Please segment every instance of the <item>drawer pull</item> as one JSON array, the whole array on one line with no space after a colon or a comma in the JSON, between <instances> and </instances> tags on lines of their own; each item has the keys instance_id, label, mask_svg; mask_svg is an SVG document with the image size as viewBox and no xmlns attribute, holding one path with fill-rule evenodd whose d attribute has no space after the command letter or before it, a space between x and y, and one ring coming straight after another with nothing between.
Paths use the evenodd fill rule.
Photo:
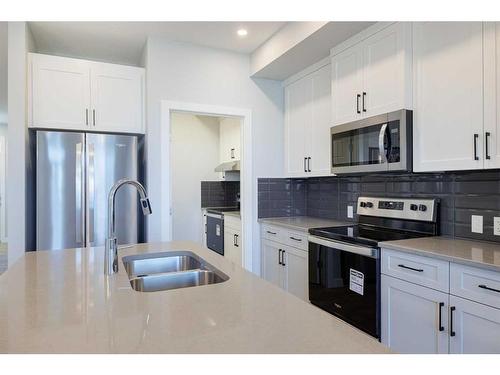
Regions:
<instances>
[{"instance_id":1,"label":"drawer pull","mask_svg":"<svg viewBox=\"0 0 500 375\"><path fill-rule=\"evenodd\" d=\"M293 237L290 237L290 239L301 242L303 240L298 238Z\"/></svg>"},{"instance_id":2,"label":"drawer pull","mask_svg":"<svg viewBox=\"0 0 500 375\"><path fill-rule=\"evenodd\" d=\"M399 264L398 267L399 267L410 270L418 272L422 272L425 270L421 269L418 269L403 265L404 264Z\"/></svg>"},{"instance_id":3,"label":"drawer pull","mask_svg":"<svg viewBox=\"0 0 500 375\"><path fill-rule=\"evenodd\" d=\"M491 288L483 284L479 285L478 286L478 287L483 289L493 291L499 293L500 293L500 290L499 289Z\"/></svg>"},{"instance_id":4,"label":"drawer pull","mask_svg":"<svg viewBox=\"0 0 500 375\"><path fill-rule=\"evenodd\" d=\"M275 235L278 233L270 231L268 229L267 233L270 234Z\"/></svg>"}]
</instances>

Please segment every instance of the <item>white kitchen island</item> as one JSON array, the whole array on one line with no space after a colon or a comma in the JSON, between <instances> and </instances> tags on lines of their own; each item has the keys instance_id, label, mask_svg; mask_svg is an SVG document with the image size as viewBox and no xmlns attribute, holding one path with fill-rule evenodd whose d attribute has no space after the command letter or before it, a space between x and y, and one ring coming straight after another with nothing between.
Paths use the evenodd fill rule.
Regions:
<instances>
[{"instance_id":1,"label":"white kitchen island","mask_svg":"<svg viewBox=\"0 0 500 375\"><path fill-rule=\"evenodd\" d=\"M278 288L220 256L192 242L170 242L166 243L136 245L119 250L120 257L133 254L180 250L192 251L229 276L229 280L218 284L147 293L133 290L121 260L118 274L105 278L103 270L103 248L70 249L59 251L42 251L28 253L0 277L0 353L389 353L388 349L373 338L314 306Z\"/></svg>"}]
</instances>

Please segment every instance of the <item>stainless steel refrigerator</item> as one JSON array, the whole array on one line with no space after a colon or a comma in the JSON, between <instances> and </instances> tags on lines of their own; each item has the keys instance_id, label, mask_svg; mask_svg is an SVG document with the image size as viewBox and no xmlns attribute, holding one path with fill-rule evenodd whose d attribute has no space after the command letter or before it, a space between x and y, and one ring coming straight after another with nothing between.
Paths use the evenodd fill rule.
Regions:
<instances>
[{"instance_id":1,"label":"stainless steel refrigerator","mask_svg":"<svg viewBox=\"0 0 500 375\"><path fill-rule=\"evenodd\" d=\"M36 250L71 248L89 246L102 246L105 242L107 226L107 194L115 182L122 178L141 179L142 172L140 167L142 163L141 142L138 136L48 131L37 131L36 136ZM138 215L138 201L137 192L130 186L124 186L118 192L116 198L116 230L119 244L124 244L141 242L143 238L143 217Z\"/></svg>"}]
</instances>

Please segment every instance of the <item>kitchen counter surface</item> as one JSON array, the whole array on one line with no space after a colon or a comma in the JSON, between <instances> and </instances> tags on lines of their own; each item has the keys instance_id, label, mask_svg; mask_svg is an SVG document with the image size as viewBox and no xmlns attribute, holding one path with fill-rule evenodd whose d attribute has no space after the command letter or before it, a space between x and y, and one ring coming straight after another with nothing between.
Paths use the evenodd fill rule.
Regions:
<instances>
[{"instance_id":1,"label":"kitchen counter surface","mask_svg":"<svg viewBox=\"0 0 500 375\"><path fill-rule=\"evenodd\" d=\"M353 223L351 223L334 220L305 216L295 216L293 217L262 218L257 220L261 223L280 226L291 229L305 232L307 233L309 229L316 228L348 225Z\"/></svg>"},{"instance_id":2,"label":"kitchen counter surface","mask_svg":"<svg viewBox=\"0 0 500 375\"><path fill-rule=\"evenodd\" d=\"M241 217L240 211L227 211L222 213L224 214L222 215L226 216L230 216L238 218L242 218Z\"/></svg>"},{"instance_id":3,"label":"kitchen counter surface","mask_svg":"<svg viewBox=\"0 0 500 375\"><path fill-rule=\"evenodd\" d=\"M136 292L131 287L121 259L118 273L110 277L103 276L103 248L92 248L31 252L15 263L7 272L0 276L0 352L5 353L389 353L388 349L379 342L320 309L299 299L193 242L171 242L158 244L143 244L119 249L120 257L138 253L183 250L191 251L200 256L230 277L228 281L212 285L149 293Z\"/></svg>"},{"instance_id":4,"label":"kitchen counter surface","mask_svg":"<svg viewBox=\"0 0 500 375\"><path fill-rule=\"evenodd\" d=\"M378 244L384 248L402 251L441 259L467 265L479 267L496 271L500 271L500 244L468 240L464 240L442 236L418 238L403 240L382 242Z\"/></svg>"}]
</instances>

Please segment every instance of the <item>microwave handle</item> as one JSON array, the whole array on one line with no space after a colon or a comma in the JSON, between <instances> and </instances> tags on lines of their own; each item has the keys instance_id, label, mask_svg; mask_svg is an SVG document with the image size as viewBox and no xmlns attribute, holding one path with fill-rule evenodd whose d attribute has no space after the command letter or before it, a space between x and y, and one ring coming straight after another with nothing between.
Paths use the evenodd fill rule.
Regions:
<instances>
[{"instance_id":1,"label":"microwave handle","mask_svg":"<svg viewBox=\"0 0 500 375\"><path fill-rule=\"evenodd\" d=\"M385 135L387 130L387 126L388 124L387 123L382 125L380 130L379 137L379 149L380 161L383 165L383 163L387 163L387 156L384 147L384 143Z\"/></svg>"}]
</instances>

